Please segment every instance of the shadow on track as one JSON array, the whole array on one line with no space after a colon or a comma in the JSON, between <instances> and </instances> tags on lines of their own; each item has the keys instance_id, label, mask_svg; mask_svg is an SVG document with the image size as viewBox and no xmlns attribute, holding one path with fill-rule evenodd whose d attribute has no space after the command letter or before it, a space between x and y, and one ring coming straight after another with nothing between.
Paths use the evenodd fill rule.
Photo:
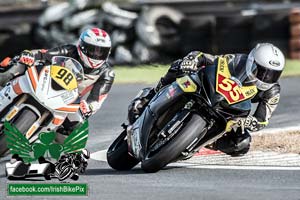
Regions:
<instances>
[{"instance_id":1,"label":"shadow on track","mask_svg":"<svg viewBox=\"0 0 300 200\"><path fill-rule=\"evenodd\" d=\"M86 176L103 175L121 175L138 174L144 174L144 172L143 170L139 168L135 168L131 170L127 171L117 171L110 168L104 168L102 169L87 169L84 175L82 176Z\"/></svg>"},{"instance_id":2,"label":"shadow on track","mask_svg":"<svg viewBox=\"0 0 300 200\"><path fill-rule=\"evenodd\" d=\"M145 172L140 168L139 167L131 170L125 171L117 171L113 169L109 168L97 169L87 169L84 175L82 176L86 176L103 175L125 175L136 174L134 175L143 174L150 174ZM157 172L155 173L166 172L170 170L176 169L180 169L183 167L175 166L168 166Z\"/></svg>"}]
</instances>

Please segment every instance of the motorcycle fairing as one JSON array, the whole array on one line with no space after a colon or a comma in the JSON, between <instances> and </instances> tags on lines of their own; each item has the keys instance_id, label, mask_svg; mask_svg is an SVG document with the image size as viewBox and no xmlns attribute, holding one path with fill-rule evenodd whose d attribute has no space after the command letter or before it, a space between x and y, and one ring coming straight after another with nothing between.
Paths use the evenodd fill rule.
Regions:
<instances>
[{"instance_id":1,"label":"motorcycle fairing","mask_svg":"<svg viewBox=\"0 0 300 200\"><path fill-rule=\"evenodd\" d=\"M177 83L182 90L183 92L188 93L192 93L197 91L197 86L189 76L183 76L185 77L177 78L176 81Z\"/></svg>"},{"instance_id":2,"label":"motorcycle fairing","mask_svg":"<svg viewBox=\"0 0 300 200\"><path fill-rule=\"evenodd\" d=\"M59 85L63 88L69 91L76 89L78 87L77 83L76 78L71 71L67 68L59 66L53 65L51 67L51 76L52 80L53 80Z\"/></svg>"},{"instance_id":3,"label":"motorcycle fairing","mask_svg":"<svg viewBox=\"0 0 300 200\"><path fill-rule=\"evenodd\" d=\"M233 104L250 99L258 93L257 88L255 85L251 86L242 86L242 84L239 80L232 76L231 76L226 58L219 57L218 62L216 76L216 91L224 97L228 103L229 104Z\"/></svg>"},{"instance_id":4,"label":"motorcycle fairing","mask_svg":"<svg viewBox=\"0 0 300 200\"><path fill-rule=\"evenodd\" d=\"M154 124L163 113L177 102L184 94L184 93L178 84L175 81L174 83L166 87L159 92L153 97L151 101L142 114L139 118L133 125L133 131L129 137L129 142L132 150L136 149L133 153L137 158L142 159L146 155L148 147L148 139ZM133 145L135 144L139 146L139 147Z\"/></svg>"},{"instance_id":5,"label":"motorcycle fairing","mask_svg":"<svg viewBox=\"0 0 300 200\"><path fill-rule=\"evenodd\" d=\"M41 103L46 107L51 110L73 113L77 112L79 108L79 104L74 103L78 98L78 89L73 87L77 86L77 83L73 75L69 85L65 87L71 90L58 90L52 88L52 82L56 81L51 78L51 71L53 66L45 66L38 75L36 68L34 67L29 68L26 74L27 80L22 77L16 80L20 83L14 81L14 85L18 84L20 86L20 90L24 93L32 94L33 98L38 98ZM54 66L55 71L52 74L52 76L58 75L57 74L62 67ZM71 74L69 69L64 68L66 74ZM31 88L27 87L27 82L30 83ZM65 83L61 83L62 85Z\"/></svg>"}]
</instances>

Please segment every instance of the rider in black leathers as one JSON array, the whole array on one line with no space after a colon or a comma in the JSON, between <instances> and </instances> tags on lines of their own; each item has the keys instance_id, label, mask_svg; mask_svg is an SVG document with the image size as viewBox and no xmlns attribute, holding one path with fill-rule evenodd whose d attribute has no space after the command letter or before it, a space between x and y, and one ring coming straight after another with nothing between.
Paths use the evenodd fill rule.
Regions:
<instances>
[{"instance_id":1,"label":"rider in black leathers","mask_svg":"<svg viewBox=\"0 0 300 200\"><path fill-rule=\"evenodd\" d=\"M163 87L175 81L177 77L181 76L186 72L195 71L200 67L208 67L213 65L218 57L225 57L232 73L241 70L247 70L247 66L256 67L255 74L248 74L254 77L258 88L258 92L252 100L252 103L259 103L253 115L250 115L246 118L239 118L237 123L240 127L226 134L208 147L218 150L230 155L235 156L243 155L249 151L251 138L249 131L258 131L265 127L268 123L279 102L280 96L280 87L278 80L283 69L285 60L283 55L279 49L272 45L267 43L265 44L259 44L251 51L249 55L245 54L231 54L215 56L198 51L193 51L183 58L173 62L170 68L165 76L161 78L158 84L144 99L151 99L157 91L158 91ZM129 108L136 113L136 108L141 108L146 105L140 105L141 99L137 98ZM276 68L267 65L272 60L280 62L278 67ZM149 100L144 101L142 102L149 102Z\"/></svg>"}]
</instances>

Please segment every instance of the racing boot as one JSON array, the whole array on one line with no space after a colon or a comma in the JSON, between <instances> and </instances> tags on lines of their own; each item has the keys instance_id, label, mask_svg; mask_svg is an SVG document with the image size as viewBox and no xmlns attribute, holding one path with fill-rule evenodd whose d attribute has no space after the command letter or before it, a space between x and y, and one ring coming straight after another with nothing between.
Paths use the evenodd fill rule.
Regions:
<instances>
[{"instance_id":1,"label":"racing boot","mask_svg":"<svg viewBox=\"0 0 300 200\"><path fill-rule=\"evenodd\" d=\"M235 131L232 131L228 133L222 137L212 144L212 149L217 150L219 150L225 153L234 157L238 156L242 156L246 154L249 150L250 149L251 137L248 130L245 129L243 134L240 130L242 129L238 129L235 133Z\"/></svg>"}]
</instances>

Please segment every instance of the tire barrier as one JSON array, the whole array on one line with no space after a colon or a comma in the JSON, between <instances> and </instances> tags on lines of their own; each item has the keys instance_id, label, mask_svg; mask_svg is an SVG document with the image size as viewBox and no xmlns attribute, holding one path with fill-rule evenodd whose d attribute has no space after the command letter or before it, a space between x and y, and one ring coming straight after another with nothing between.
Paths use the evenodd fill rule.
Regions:
<instances>
[{"instance_id":1,"label":"tire barrier","mask_svg":"<svg viewBox=\"0 0 300 200\"><path fill-rule=\"evenodd\" d=\"M290 37L289 46L290 52L289 50L289 55L291 59L300 59L300 8L296 8L292 9L289 16L290 28Z\"/></svg>"}]
</instances>

